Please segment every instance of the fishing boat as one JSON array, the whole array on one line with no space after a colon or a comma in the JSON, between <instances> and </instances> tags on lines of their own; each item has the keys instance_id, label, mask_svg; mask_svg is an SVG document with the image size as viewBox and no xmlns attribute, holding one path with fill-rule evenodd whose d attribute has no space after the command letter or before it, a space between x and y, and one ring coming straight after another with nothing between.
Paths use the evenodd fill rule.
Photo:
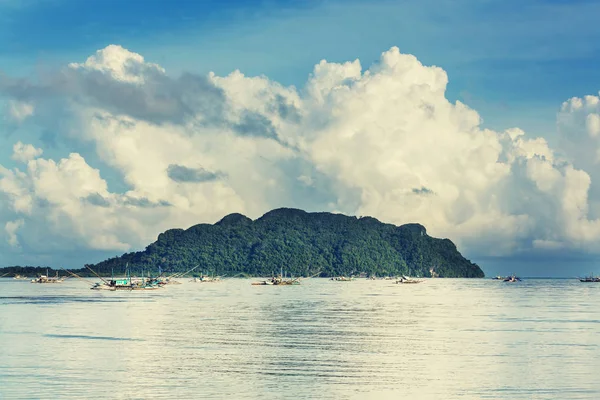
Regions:
<instances>
[{"instance_id":1,"label":"fishing boat","mask_svg":"<svg viewBox=\"0 0 600 400\"><path fill-rule=\"evenodd\" d=\"M144 279L134 279L130 278L116 279L111 279L110 281L106 281L97 283L89 289L96 290L107 290L111 291L122 290L155 290L160 288L161 286L156 283L150 282Z\"/></svg>"},{"instance_id":2,"label":"fishing boat","mask_svg":"<svg viewBox=\"0 0 600 400\"><path fill-rule=\"evenodd\" d=\"M58 275L58 271L56 271L56 276L54 277L49 277L48 274L48 270L46 275L41 275L37 278L32 279L30 283L61 283L67 278L65 277L59 277Z\"/></svg>"},{"instance_id":3,"label":"fishing boat","mask_svg":"<svg viewBox=\"0 0 600 400\"><path fill-rule=\"evenodd\" d=\"M13 279L18 280L29 280L29 278L18 274L16 274L13 278Z\"/></svg>"},{"instance_id":4,"label":"fishing boat","mask_svg":"<svg viewBox=\"0 0 600 400\"><path fill-rule=\"evenodd\" d=\"M257 282L253 282L252 285L273 285L277 286L282 285L300 285L300 277L294 278L290 278L286 279L284 273L283 268L281 268L279 276L274 276L268 280Z\"/></svg>"},{"instance_id":5,"label":"fishing boat","mask_svg":"<svg viewBox=\"0 0 600 400\"><path fill-rule=\"evenodd\" d=\"M256 282L252 282L251 285L274 285L273 280L273 278L270 278L272 279Z\"/></svg>"},{"instance_id":6,"label":"fishing boat","mask_svg":"<svg viewBox=\"0 0 600 400\"><path fill-rule=\"evenodd\" d=\"M514 274L506 278L502 281L512 283L521 281L521 279L515 275Z\"/></svg>"},{"instance_id":7,"label":"fishing boat","mask_svg":"<svg viewBox=\"0 0 600 400\"><path fill-rule=\"evenodd\" d=\"M396 284L413 284L420 283L423 281L410 278L405 276L401 276L398 280L395 281Z\"/></svg>"},{"instance_id":8,"label":"fishing boat","mask_svg":"<svg viewBox=\"0 0 600 400\"><path fill-rule=\"evenodd\" d=\"M592 275L590 275L590 276L582 278L579 278L580 282L589 283L591 283L600 282L600 277L595 277Z\"/></svg>"},{"instance_id":9,"label":"fishing boat","mask_svg":"<svg viewBox=\"0 0 600 400\"><path fill-rule=\"evenodd\" d=\"M330 280L337 281L352 281L355 279L351 276L352 277L340 276L336 276L338 277L334 277L330 278Z\"/></svg>"},{"instance_id":10,"label":"fishing boat","mask_svg":"<svg viewBox=\"0 0 600 400\"><path fill-rule=\"evenodd\" d=\"M252 285L276 285L274 286L281 285L299 285L300 283L299 278L290 279L286 279L279 275L280 276L270 278L270 279L258 282L253 282Z\"/></svg>"},{"instance_id":11,"label":"fishing boat","mask_svg":"<svg viewBox=\"0 0 600 400\"><path fill-rule=\"evenodd\" d=\"M201 275L200 277L195 277L191 280L192 282L201 283L211 283L220 282L222 277L218 276Z\"/></svg>"},{"instance_id":12,"label":"fishing boat","mask_svg":"<svg viewBox=\"0 0 600 400\"><path fill-rule=\"evenodd\" d=\"M87 265L86 266L89 270L103 281L96 283L89 289L94 290L106 290L110 291L125 290L155 290L160 288L161 286L155 278L144 278L142 272L142 278L132 278L127 264L126 263L125 277L120 279L111 278L110 282L99 275Z\"/></svg>"},{"instance_id":13,"label":"fishing boat","mask_svg":"<svg viewBox=\"0 0 600 400\"><path fill-rule=\"evenodd\" d=\"M506 278L502 276L497 275L499 276L496 276L490 279L495 280L502 280L502 281Z\"/></svg>"}]
</instances>

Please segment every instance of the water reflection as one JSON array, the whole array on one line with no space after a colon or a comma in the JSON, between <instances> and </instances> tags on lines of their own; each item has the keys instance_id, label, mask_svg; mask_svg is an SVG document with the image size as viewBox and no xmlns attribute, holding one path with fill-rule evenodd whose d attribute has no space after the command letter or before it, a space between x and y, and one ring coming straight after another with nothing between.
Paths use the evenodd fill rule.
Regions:
<instances>
[{"instance_id":1,"label":"water reflection","mask_svg":"<svg viewBox=\"0 0 600 400\"><path fill-rule=\"evenodd\" d=\"M213 284L186 283L148 293L94 292L76 280L59 285L35 285L20 281L0 279L0 398L82 398L82 393L94 393L109 398L336 398L527 398L599 398L600 390L594 373L599 369L600 321L596 307L600 298L600 285L583 285L576 281L540 280L509 284L487 280L430 280L420 285L394 285L387 281L334 282L320 279L304 280L302 285L285 287L251 286L247 280L227 280Z\"/></svg>"}]
</instances>

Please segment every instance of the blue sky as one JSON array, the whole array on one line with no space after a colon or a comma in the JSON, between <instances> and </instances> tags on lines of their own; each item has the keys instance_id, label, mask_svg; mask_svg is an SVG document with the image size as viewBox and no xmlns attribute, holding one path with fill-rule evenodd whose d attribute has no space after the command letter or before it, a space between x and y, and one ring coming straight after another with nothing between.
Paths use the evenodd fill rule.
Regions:
<instances>
[{"instance_id":1,"label":"blue sky","mask_svg":"<svg viewBox=\"0 0 600 400\"><path fill-rule=\"evenodd\" d=\"M446 98L464 102L479 112L487 128L501 130L518 126L530 137L544 137L553 146L557 145L556 114L563 102L572 97L598 93L600 84L600 26L597 22L600 6L598 1L500 0L344 1L241 1L75 0L0 0L0 72L9 76L35 80L71 62L82 62L96 51L110 44L117 44L144 56L148 62L161 64L172 77L189 71L201 74L211 71L223 76L237 69L250 76L263 75L284 85L294 85L301 91L314 65L322 59L337 63L359 58L366 69L392 46L398 46L402 52L415 55L423 64L441 66L450 77ZM4 134L0 138L0 165L13 168L12 147L16 139L44 148L44 156L56 159L74 151L81 153L89 164L100 169L110 188L118 193L127 190L120 172L106 165L91 144L64 140L50 147L40 138L45 130L33 125L12 126L4 120Z\"/></svg>"},{"instance_id":2,"label":"blue sky","mask_svg":"<svg viewBox=\"0 0 600 400\"><path fill-rule=\"evenodd\" d=\"M314 64L322 58L336 62L359 58L366 65L377 59L380 53L393 45L416 56L424 63L442 66L450 76L449 97L462 99L474 105L494 125L504 125L498 114L523 115L525 119L537 120L540 110L555 110L564 99L585 94L600 81L600 71L596 66L600 58L600 30L596 20L600 7L599 2L539 0L524 3L519 1L376 1L372 2L348 1L197 1L25 0L4 0L0 40L0 59L9 71L19 73L84 58L96 50L114 42L141 54L176 73L183 70L214 71L222 75L238 68L248 75L263 74L284 84L302 85Z\"/></svg>"}]
</instances>

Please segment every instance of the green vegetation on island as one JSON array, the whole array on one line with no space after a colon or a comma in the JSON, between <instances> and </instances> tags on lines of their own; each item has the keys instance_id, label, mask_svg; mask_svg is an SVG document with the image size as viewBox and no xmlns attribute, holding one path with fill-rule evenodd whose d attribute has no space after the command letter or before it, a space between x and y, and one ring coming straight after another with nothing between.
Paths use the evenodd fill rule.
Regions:
<instances>
[{"instance_id":1,"label":"green vegetation on island","mask_svg":"<svg viewBox=\"0 0 600 400\"><path fill-rule=\"evenodd\" d=\"M359 218L325 212L311 213L295 209L282 208L271 211L254 221L240 214L230 214L215 224L199 224L186 229L172 229L160 234L156 242L151 244L143 251L128 253L90 266L100 274L122 273L127 265L135 272L150 271L182 272L200 264L199 271L212 274L232 276L240 274L255 276L271 276L283 269L287 275L300 276L312 276L316 274L324 277L361 274L381 276L405 275L427 277L483 277L484 273L477 265L464 258L450 240L433 238L427 235L425 227L419 224L409 224L398 226L383 223L374 218L366 217Z\"/></svg>"}]
</instances>

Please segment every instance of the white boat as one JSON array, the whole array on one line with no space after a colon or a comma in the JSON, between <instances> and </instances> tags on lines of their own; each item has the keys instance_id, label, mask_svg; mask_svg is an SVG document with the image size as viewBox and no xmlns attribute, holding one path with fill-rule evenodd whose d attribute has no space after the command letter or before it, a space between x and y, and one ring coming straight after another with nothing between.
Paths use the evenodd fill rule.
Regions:
<instances>
[{"instance_id":1,"label":"white boat","mask_svg":"<svg viewBox=\"0 0 600 400\"><path fill-rule=\"evenodd\" d=\"M338 281L353 281L354 279L353 277L339 276L335 277L333 277L329 280Z\"/></svg>"},{"instance_id":2,"label":"white boat","mask_svg":"<svg viewBox=\"0 0 600 400\"><path fill-rule=\"evenodd\" d=\"M420 283L423 281L414 279L404 276L403 275L400 279L396 280L395 284L411 284Z\"/></svg>"},{"instance_id":3,"label":"white boat","mask_svg":"<svg viewBox=\"0 0 600 400\"><path fill-rule=\"evenodd\" d=\"M61 283L67 278L65 277L59 277L58 274L58 270L56 276L57 277L50 277L46 275L42 275L37 278L31 280L31 283Z\"/></svg>"}]
</instances>

